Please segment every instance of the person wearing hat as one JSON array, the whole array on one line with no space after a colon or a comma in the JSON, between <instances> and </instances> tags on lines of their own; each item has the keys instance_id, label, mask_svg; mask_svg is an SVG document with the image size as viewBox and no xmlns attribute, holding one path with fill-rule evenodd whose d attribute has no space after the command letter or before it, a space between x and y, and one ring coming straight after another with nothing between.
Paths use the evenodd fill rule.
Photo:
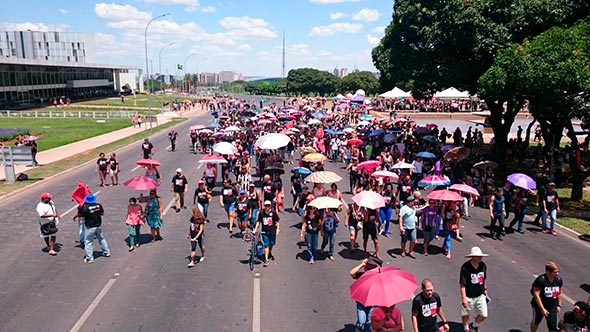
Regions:
<instances>
[{"instance_id":1,"label":"person wearing hat","mask_svg":"<svg viewBox=\"0 0 590 332\"><path fill-rule=\"evenodd\" d=\"M198 185L194 192L193 201L193 205L197 204L197 207L204 215L206 219L208 216L208 210L211 194L211 190L205 186L205 181L201 179L198 181Z\"/></svg>"},{"instance_id":2,"label":"person wearing hat","mask_svg":"<svg viewBox=\"0 0 590 332\"><path fill-rule=\"evenodd\" d=\"M559 201L558 194L555 190L555 182L550 182L547 189L542 198L541 196L543 210L542 221L542 232L545 234L551 234L555 236L558 235L554 228L555 222L556 222L557 214L560 210L560 205ZM548 228L547 224L547 217L551 218L550 219L550 224Z\"/></svg>"},{"instance_id":3,"label":"person wearing hat","mask_svg":"<svg viewBox=\"0 0 590 332\"><path fill-rule=\"evenodd\" d=\"M399 217L398 221L401 239L401 255L402 257L406 256L406 242L410 242L409 246L409 250L407 253L408 256L415 259L414 250L416 243L416 239L417 211L414 205L415 198L412 196L406 197L406 204L402 206L399 212Z\"/></svg>"},{"instance_id":4,"label":"person wearing hat","mask_svg":"<svg viewBox=\"0 0 590 332\"><path fill-rule=\"evenodd\" d=\"M84 261L87 263L93 263L94 259L93 242L95 238L98 240L103 252L102 255L105 257L110 257L110 251L106 240L103 235L102 226L102 217L104 214L104 207L96 201L96 196L90 192L84 199L84 204L78 211L78 215L75 217L80 217L84 218L85 226L85 254Z\"/></svg>"},{"instance_id":5,"label":"person wearing hat","mask_svg":"<svg viewBox=\"0 0 590 332\"><path fill-rule=\"evenodd\" d=\"M248 227L248 219L250 214L249 211L250 210L249 203L249 199L245 190L240 190L239 195L236 201L236 212L238 227L240 230L240 236L242 236L244 232Z\"/></svg>"},{"instance_id":6,"label":"person wearing hat","mask_svg":"<svg viewBox=\"0 0 590 332\"><path fill-rule=\"evenodd\" d=\"M479 324L483 322L488 316L487 303L487 265L481 260L489 254L484 254L479 246L473 246L470 251L465 257L470 259L462 265L460 272L460 284L461 302L460 311L462 318L462 323L465 331L477 331ZM469 322L471 316L475 316L473 322Z\"/></svg>"},{"instance_id":7,"label":"person wearing hat","mask_svg":"<svg viewBox=\"0 0 590 332\"><path fill-rule=\"evenodd\" d=\"M60 216L52 200L52 195L47 192L43 192L40 197L40 201L37 205L36 210L39 217L40 231L40 235L44 240L48 249L48 254L54 256L58 254L55 250L56 234L58 230L56 226L59 221Z\"/></svg>"},{"instance_id":8,"label":"person wearing hat","mask_svg":"<svg viewBox=\"0 0 590 332\"><path fill-rule=\"evenodd\" d=\"M274 260L274 256L272 254L272 250L276 243L276 239L280 232L280 219L277 213L273 210L272 206L272 202L269 200L265 200L263 206L264 204L264 208L258 215L258 219L254 230L255 234L260 228L264 247L264 254L265 258L263 266L269 266L269 258Z\"/></svg>"},{"instance_id":9,"label":"person wearing hat","mask_svg":"<svg viewBox=\"0 0 590 332\"><path fill-rule=\"evenodd\" d=\"M170 191L174 193L175 207L175 211L178 213L182 207L183 208L186 209L184 198L185 194L188 190L188 182L186 177L182 173L182 168L176 168L176 174L173 176L170 187Z\"/></svg>"}]
</instances>

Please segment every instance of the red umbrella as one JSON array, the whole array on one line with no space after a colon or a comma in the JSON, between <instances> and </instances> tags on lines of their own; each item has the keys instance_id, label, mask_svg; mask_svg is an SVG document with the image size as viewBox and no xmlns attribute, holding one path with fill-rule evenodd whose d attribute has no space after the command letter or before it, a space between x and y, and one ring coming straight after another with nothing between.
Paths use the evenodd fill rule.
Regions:
<instances>
[{"instance_id":1,"label":"red umbrella","mask_svg":"<svg viewBox=\"0 0 590 332\"><path fill-rule=\"evenodd\" d=\"M90 190L88 185L79 180L76 188L71 194L72 200L77 202L78 205L81 206L84 204L84 199L86 195L90 193Z\"/></svg>"},{"instance_id":2,"label":"red umbrella","mask_svg":"<svg viewBox=\"0 0 590 332\"><path fill-rule=\"evenodd\" d=\"M352 138L354 139L349 139L347 142L348 145L352 145L352 146L356 145L360 145L364 143L363 142L361 139Z\"/></svg>"},{"instance_id":3,"label":"red umbrella","mask_svg":"<svg viewBox=\"0 0 590 332\"><path fill-rule=\"evenodd\" d=\"M357 170L367 169L371 171L377 167L381 165L381 162L376 160L369 160L359 163L357 166Z\"/></svg>"},{"instance_id":4,"label":"red umbrella","mask_svg":"<svg viewBox=\"0 0 590 332\"><path fill-rule=\"evenodd\" d=\"M350 298L366 306L390 306L405 301L410 300L418 286L415 277L412 273L401 270L395 267L380 267L367 271L350 286Z\"/></svg>"},{"instance_id":5,"label":"red umbrella","mask_svg":"<svg viewBox=\"0 0 590 332\"><path fill-rule=\"evenodd\" d=\"M477 189L468 185L464 184L455 184L451 186L447 189L454 190L465 193L470 194L477 196L479 196L479 193Z\"/></svg>"},{"instance_id":6,"label":"red umbrella","mask_svg":"<svg viewBox=\"0 0 590 332\"><path fill-rule=\"evenodd\" d=\"M445 190L437 190L433 191L427 195L427 198L430 199L446 201L462 201L463 197L459 194L453 191L448 190L444 189Z\"/></svg>"},{"instance_id":7,"label":"red umbrella","mask_svg":"<svg viewBox=\"0 0 590 332\"><path fill-rule=\"evenodd\" d=\"M136 176L125 182L124 181L124 186L131 189L138 190L149 190L157 188L157 187L161 184L151 178L144 176Z\"/></svg>"},{"instance_id":8,"label":"red umbrella","mask_svg":"<svg viewBox=\"0 0 590 332\"><path fill-rule=\"evenodd\" d=\"M161 164L159 161L152 159L141 159L136 161L136 164L140 166L161 166Z\"/></svg>"},{"instance_id":9,"label":"red umbrella","mask_svg":"<svg viewBox=\"0 0 590 332\"><path fill-rule=\"evenodd\" d=\"M199 163L227 163L227 162L223 157L215 155L209 155L205 156L199 160Z\"/></svg>"}]
</instances>

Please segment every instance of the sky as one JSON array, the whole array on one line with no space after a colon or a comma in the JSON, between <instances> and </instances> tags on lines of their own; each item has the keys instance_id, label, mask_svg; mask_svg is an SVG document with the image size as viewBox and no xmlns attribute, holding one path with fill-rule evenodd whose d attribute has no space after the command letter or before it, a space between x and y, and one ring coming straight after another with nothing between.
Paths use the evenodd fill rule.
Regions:
<instances>
[{"instance_id":1,"label":"sky","mask_svg":"<svg viewBox=\"0 0 590 332\"><path fill-rule=\"evenodd\" d=\"M286 75L290 69L308 67L331 71L335 68L343 68L376 71L371 58L371 51L383 36L385 27L391 22L393 0L140 0L106 2L83 0L19 0L5 2L0 13L0 31L9 30L64 31L91 33L95 36L97 52L97 63L145 67L144 29L150 19L166 13L171 14L151 22L148 31L148 58L152 64L149 69L151 73L158 72L160 49L162 72L170 74L183 74L177 70L177 64L187 64L184 70L189 73L202 72L218 72L224 70L239 72L246 76L280 77L282 64L282 36L284 30L286 43Z\"/></svg>"}]
</instances>

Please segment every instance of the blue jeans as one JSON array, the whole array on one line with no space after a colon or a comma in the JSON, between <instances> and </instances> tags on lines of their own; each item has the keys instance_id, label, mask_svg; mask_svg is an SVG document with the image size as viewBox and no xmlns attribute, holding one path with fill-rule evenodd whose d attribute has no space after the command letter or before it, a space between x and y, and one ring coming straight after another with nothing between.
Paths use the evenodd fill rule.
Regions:
<instances>
[{"instance_id":1,"label":"blue jeans","mask_svg":"<svg viewBox=\"0 0 590 332\"><path fill-rule=\"evenodd\" d=\"M442 216L438 216L435 227L435 233L434 231L435 236L439 236L440 232L440 228L442 219Z\"/></svg>"},{"instance_id":2,"label":"blue jeans","mask_svg":"<svg viewBox=\"0 0 590 332\"><path fill-rule=\"evenodd\" d=\"M140 244L140 229L141 225L126 225L128 226L129 238L129 246L132 247L136 244Z\"/></svg>"},{"instance_id":3,"label":"blue jeans","mask_svg":"<svg viewBox=\"0 0 590 332\"><path fill-rule=\"evenodd\" d=\"M357 318L356 327L362 332L370 332L371 328L370 315L373 308L374 307L366 307L361 304L357 302L356 301Z\"/></svg>"},{"instance_id":4,"label":"blue jeans","mask_svg":"<svg viewBox=\"0 0 590 332\"><path fill-rule=\"evenodd\" d=\"M78 225L78 229L79 241L81 244L84 243L85 239L85 234L84 236L85 231L85 227L84 220L81 218L77 218Z\"/></svg>"},{"instance_id":5,"label":"blue jeans","mask_svg":"<svg viewBox=\"0 0 590 332\"><path fill-rule=\"evenodd\" d=\"M312 259L313 257L314 259L314 254L317 249L318 241L318 233L305 232L305 240L307 245L308 251Z\"/></svg>"},{"instance_id":6,"label":"blue jeans","mask_svg":"<svg viewBox=\"0 0 590 332\"><path fill-rule=\"evenodd\" d=\"M444 242L443 247L444 248L446 248L446 250L449 254L451 251L451 249L452 237L455 231L447 229L447 227L443 225Z\"/></svg>"},{"instance_id":7,"label":"blue jeans","mask_svg":"<svg viewBox=\"0 0 590 332\"><path fill-rule=\"evenodd\" d=\"M380 208L380 214L381 222L382 226L384 224L383 234L388 234L389 226L392 214L393 208L392 206L386 207L388 206Z\"/></svg>"},{"instance_id":8,"label":"blue jeans","mask_svg":"<svg viewBox=\"0 0 590 332\"><path fill-rule=\"evenodd\" d=\"M252 217L249 221L250 226L252 229L254 228L257 221L257 217L259 212L259 209L257 208L253 209L252 210Z\"/></svg>"},{"instance_id":9,"label":"blue jeans","mask_svg":"<svg viewBox=\"0 0 590 332\"><path fill-rule=\"evenodd\" d=\"M197 205L198 209L202 212L206 219L208 216L208 212L209 202L205 203L197 203Z\"/></svg>"},{"instance_id":10,"label":"blue jeans","mask_svg":"<svg viewBox=\"0 0 590 332\"><path fill-rule=\"evenodd\" d=\"M504 214L502 213L493 213L494 216L491 221L490 228L490 235L493 236L495 231L496 235L496 236L500 237L501 236L505 226ZM496 226L496 221L498 222L498 226Z\"/></svg>"},{"instance_id":11,"label":"blue jeans","mask_svg":"<svg viewBox=\"0 0 590 332\"><path fill-rule=\"evenodd\" d=\"M544 211L543 210L542 223L542 229L547 230L553 231L554 230L554 226L556 219L557 214L557 210L555 209L551 209L553 210L549 210L548 213L544 213ZM550 226L548 229L547 224L547 219L548 215L550 218Z\"/></svg>"},{"instance_id":12,"label":"blue jeans","mask_svg":"<svg viewBox=\"0 0 590 332\"><path fill-rule=\"evenodd\" d=\"M110 253L107 242L103 235L102 229L99 225L99 227L85 228L85 247L86 259L91 261L94 259L93 252L93 242L96 237L99 242L104 255Z\"/></svg>"},{"instance_id":13,"label":"blue jeans","mask_svg":"<svg viewBox=\"0 0 590 332\"><path fill-rule=\"evenodd\" d=\"M324 230L324 234L321 245L322 251L328 243L329 241L329 256L333 256L335 243L336 236L335 234L335 230L331 232L325 232Z\"/></svg>"}]
</instances>

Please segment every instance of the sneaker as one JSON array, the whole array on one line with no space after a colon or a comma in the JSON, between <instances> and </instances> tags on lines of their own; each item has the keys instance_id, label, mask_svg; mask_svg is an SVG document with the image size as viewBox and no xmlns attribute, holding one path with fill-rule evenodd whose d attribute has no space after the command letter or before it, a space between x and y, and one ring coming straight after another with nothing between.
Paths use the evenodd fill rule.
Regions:
<instances>
[{"instance_id":1,"label":"sneaker","mask_svg":"<svg viewBox=\"0 0 590 332\"><path fill-rule=\"evenodd\" d=\"M518 233L523 234L524 234L524 231L522 230L517 230Z\"/></svg>"},{"instance_id":2,"label":"sneaker","mask_svg":"<svg viewBox=\"0 0 590 332\"><path fill-rule=\"evenodd\" d=\"M329 256L328 259L332 261L335 261L335 258L333 256Z\"/></svg>"},{"instance_id":3,"label":"sneaker","mask_svg":"<svg viewBox=\"0 0 590 332\"><path fill-rule=\"evenodd\" d=\"M269 254L269 259L274 261L275 259L275 258L273 254Z\"/></svg>"},{"instance_id":4,"label":"sneaker","mask_svg":"<svg viewBox=\"0 0 590 332\"><path fill-rule=\"evenodd\" d=\"M470 323L469 326L470 330L474 332L478 332L479 328L480 327L477 327L473 326L473 323Z\"/></svg>"},{"instance_id":5,"label":"sneaker","mask_svg":"<svg viewBox=\"0 0 590 332\"><path fill-rule=\"evenodd\" d=\"M548 234L551 232L547 229L543 229L542 232L544 234Z\"/></svg>"},{"instance_id":6,"label":"sneaker","mask_svg":"<svg viewBox=\"0 0 590 332\"><path fill-rule=\"evenodd\" d=\"M89 259L85 257L84 260L85 263L92 264L93 262L93 260L91 259Z\"/></svg>"},{"instance_id":7,"label":"sneaker","mask_svg":"<svg viewBox=\"0 0 590 332\"><path fill-rule=\"evenodd\" d=\"M554 236L557 236L557 232L554 230L552 232L551 230L551 234Z\"/></svg>"},{"instance_id":8,"label":"sneaker","mask_svg":"<svg viewBox=\"0 0 590 332\"><path fill-rule=\"evenodd\" d=\"M110 257L111 256L110 252L104 252L103 255L105 257Z\"/></svg>"},{"instance_id":9,"label":"sneaker","mask_svg":"<svg viewBox=\"0 0 590 332\"><path fill-rule=\"evenodd\" d=\"M269 263L268 259L267 261L266 259L263 264L264 267L268 267Z\"/></svg>"},{"instance_id":10,"label":"sneaker","mask_svg":"<svg viewBox=\"0 0 590 332\"><path fill-rule=\"evenodd\" d=\"M428 256L428 252L425 248L425 250L423 250L423 254L424 256Z\"/></svg>"},{"instance_id":11,"label":"sneaker","mask_svg":"<svg viewBox=\"0 0 590 332\"><path fill-rule=\"evenodd\" d=\"M314 262L315 262L313 257L311 257L309 261L310 264L314 264Z\"/></svg>"},{"instance_id":12,"label":"sneaker","mask_svg":"<svg viewBox=\"0 0 590 332\"><path fill-rule=\"evenodd\" d=\"M205 259L204 255L203 257L200 257L199 262L200 263L204 261Z\"/></svg>"},{"instance_id":13,"label":"sneaker","mask_svg":"<svg viewBox=\"0 0 590 332\"><path fill-rule=\"evenodd\" d=\"M48 254L53 256L57 255L57 252L53 250L50 250L48 253Z\"/></svg>"},{"instance_id":14,"label":"sneaker","mask_svg":"<svg viewBox=\"0 0 590 332\"><path fill-rule=\"evenodd\" d=\"M194 261L190 261L188 264L189 269L190 267L194 267L195 266L195 262Z\"/></svg>"},{"instance_id":15,"label":"sneaker","mask_svg":"<svg viewBox=\"0 0 590 332\"><path fill-rule=\"evenodd\" d=\"M128 249L129 253L130 252L134 251L135 247L134 246L130 246Z\"/></svg>"}]
</instances>

